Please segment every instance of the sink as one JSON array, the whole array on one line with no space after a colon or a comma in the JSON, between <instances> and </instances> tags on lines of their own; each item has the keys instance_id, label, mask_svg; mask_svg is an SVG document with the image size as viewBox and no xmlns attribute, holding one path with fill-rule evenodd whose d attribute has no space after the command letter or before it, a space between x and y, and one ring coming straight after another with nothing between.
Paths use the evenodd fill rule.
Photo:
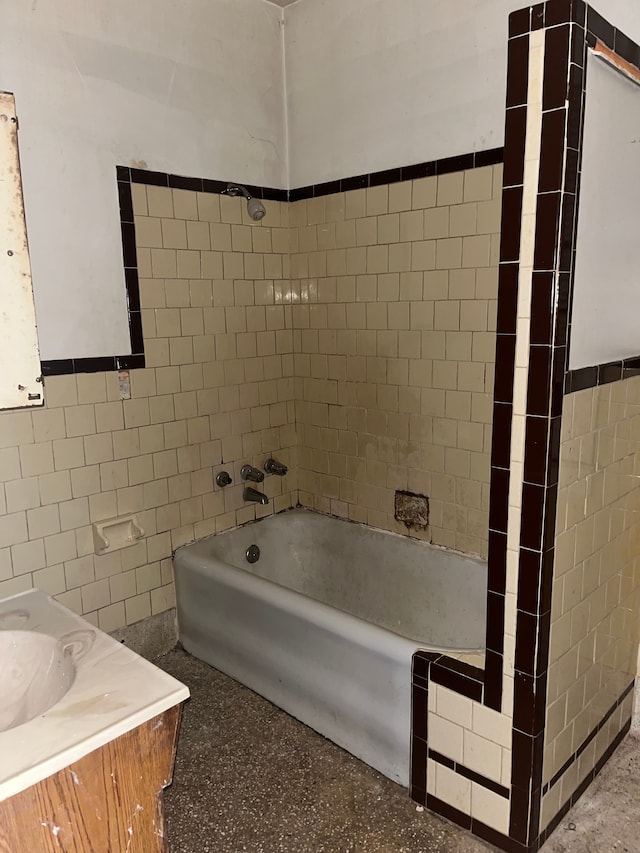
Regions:
<instances>
[{"instance_id":1,"label":"sink","mask_svg":"<svg viewBox=\"0 0 640 853\"><path fill-rule=\"evenodd\" d=\"M76 662L89 650L95 638L95 632L84 630L70 632L58 639L36 631L18 630L0 630L0 732L15 728L43 714L59 702L73 684L76 672Z\"/></svg>"}]
</instances>

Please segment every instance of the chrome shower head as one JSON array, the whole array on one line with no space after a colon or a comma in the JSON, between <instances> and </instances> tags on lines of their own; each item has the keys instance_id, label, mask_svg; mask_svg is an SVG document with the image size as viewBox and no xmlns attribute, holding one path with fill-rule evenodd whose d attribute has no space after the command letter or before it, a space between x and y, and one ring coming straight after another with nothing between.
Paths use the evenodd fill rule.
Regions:
<instances>
[{"instance_id":1,"label":"chrome shower head","mask_svg":"<svg viewBox=\"0 0 640 853\"><path fill-rule=\"evenodd\" d=\"M260 221L266 214L266 210L261 201L251 196L247 188L241 185L228 183L226 193L231 196L235 196L242 195L247 201L247 207L250 218L255 221Z\"/></svg>"}]
</instances>

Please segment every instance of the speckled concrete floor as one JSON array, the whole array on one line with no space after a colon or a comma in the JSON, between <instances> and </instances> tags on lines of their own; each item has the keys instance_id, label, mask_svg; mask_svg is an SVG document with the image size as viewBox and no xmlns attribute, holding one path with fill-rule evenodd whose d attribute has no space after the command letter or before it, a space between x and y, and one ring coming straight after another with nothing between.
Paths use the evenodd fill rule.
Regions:
<instances>
[{"instance_id":1,"label":"speckled concrete floor","mask_svg":"<svg viewBox=\"0 0 640 853\"><path fill-rule=\"evenodd\" d=\"M190 687L192 697L184 712L173 784L165 792L166 827L171 853L414 853L485 853L495 849L428 812L418 812L407 792L241 685L178 649L155 662ZM637 774L637 744L625 759L627 794L620 799L620 784L610 782L610 771L623 754L621 750L545 846L542 853L622 853L640 850L636 837L640 819ZM599 788L605 789L599 799L591 793ZM565 829L572 821L576 830Z\"/></svg>"}]
</instances>

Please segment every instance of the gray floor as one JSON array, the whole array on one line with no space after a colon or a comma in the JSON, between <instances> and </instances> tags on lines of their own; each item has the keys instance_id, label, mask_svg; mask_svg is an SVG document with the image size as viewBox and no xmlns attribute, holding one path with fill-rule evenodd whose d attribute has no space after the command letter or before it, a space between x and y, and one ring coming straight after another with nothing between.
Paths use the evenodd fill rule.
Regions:
<instances>
[{"instance_id":1,"label":"gray floor","mask_svg":"<svg viewBox=\"0 0 640 853\"><path fill-rule=\"evenodd\" d=\"M171 853L401 853L483 853L495 849L431 814L418 811L407 792L244 687L182 651L174 650L155 663L189 686L192 696L184 712L173 783L165 792L166 827ZM640 743L629 738L544 848L544 853L626 853L639 851L640 807L638 780Z\"/></svg>"}]
</instances>

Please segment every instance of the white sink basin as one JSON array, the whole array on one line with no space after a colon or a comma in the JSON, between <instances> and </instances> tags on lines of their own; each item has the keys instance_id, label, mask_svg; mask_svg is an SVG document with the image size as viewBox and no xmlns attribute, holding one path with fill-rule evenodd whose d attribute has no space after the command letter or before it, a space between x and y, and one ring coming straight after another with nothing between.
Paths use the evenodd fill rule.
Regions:
<instances>
[{"instance_id":1,"label":"white sink basin","mask_svg":"<svg viewBox=\"0 0 640 853\"><path fill-rule=\"evenodd\" d=\"M67 693L74 681L76 671L75 662L86 653L95 639L95 633L87 630L69 632L59 639L35 631L13 630L0 630L0 732L17 727L42 714L52 707Z\"/></svg>"}]
</instances>

